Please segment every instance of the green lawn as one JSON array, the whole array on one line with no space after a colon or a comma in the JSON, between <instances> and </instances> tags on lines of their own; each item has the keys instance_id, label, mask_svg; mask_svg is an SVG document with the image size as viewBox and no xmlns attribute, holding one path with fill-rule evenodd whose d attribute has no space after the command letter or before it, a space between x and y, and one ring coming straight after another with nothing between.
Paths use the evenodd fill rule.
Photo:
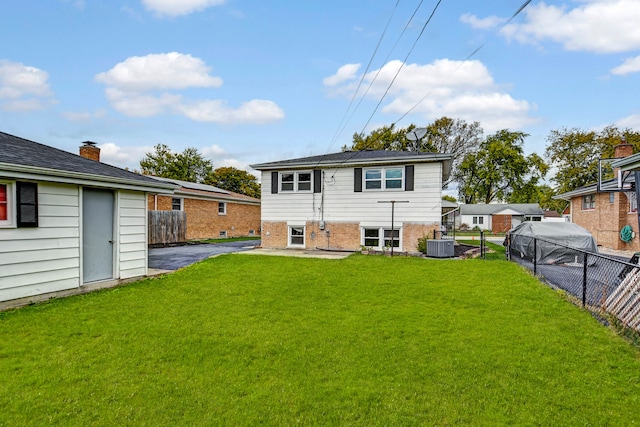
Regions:
<instances>
[{"instance_id":1,"label":"green lawn","mask_svg":"<svg viewBox=\"0 0 640 427\"><path fill-rule=\"evenodd\" d=\"M354 255L343 260L306 259L236 254L217 257L159 279L147 280L114 289L58 300L0 314L0 425L149 425L411 425L601 425L624 426L640 423L640 352L515 265L506 261L450 260Z\"/></svg>"}]
</instances>

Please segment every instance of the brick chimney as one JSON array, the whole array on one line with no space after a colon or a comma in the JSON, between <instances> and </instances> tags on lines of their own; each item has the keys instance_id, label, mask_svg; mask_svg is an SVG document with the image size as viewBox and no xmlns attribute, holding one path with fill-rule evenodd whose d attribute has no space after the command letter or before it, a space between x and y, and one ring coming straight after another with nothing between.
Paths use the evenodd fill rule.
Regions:
<instances>
[{"instance_id":1,"label":"brick chimney","mask_svg":"<svg viewBox=\"0 0 640 427\"><path fill-rule=\"evenodd\" d=\"M79 152L80 156L96 161L100 162L100 148L97 147L95 142L89 141L85 141L81 147L80 145Z\"/></svg>"},{"instance_id":2,"label":"brick chimney","mask_svg":"<svg viewBox=\"0 0 640 427\"><path fill-rule=\"evenodd\" d=\"M618 159L619 158L624 158L629 156L633 154L633 145L626 142L626 138L623 137L620 142L621 143L617 145L613 148L615 149L614 154L614 158Z\"/></svg>"}]
</instances>

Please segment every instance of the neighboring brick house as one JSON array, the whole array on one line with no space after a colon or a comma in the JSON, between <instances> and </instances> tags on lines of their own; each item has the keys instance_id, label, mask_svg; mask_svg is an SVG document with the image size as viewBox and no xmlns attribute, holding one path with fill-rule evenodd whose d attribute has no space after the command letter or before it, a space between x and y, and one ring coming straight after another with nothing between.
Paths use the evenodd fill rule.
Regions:
<instances>
[{"instance_id":1,"label":"neighboring brick house","mask_svg":"<svg viewBox=\"0 0 640 427\"><path fill-rule=\"evenodd\" d=\"M440 230L442 210L442 185L449 175L451 156L445 154L370 150L366 151L344 152L251 165L262 172L262 246L268 248L301 248L312 249L357 250L362 246L380 249L391 245L401 251L412 252L417 250L418 239L425 235L432 236L434 230ZM394 216L392 224L392 200Z\"/></svg>"},{"instance_id":2,"label":"neighboring brick house","mask_svg":"<svg viewBox=\"0 0 640 427\"><path fill-rule=\"evenodd\" d=\"M544 212L537 203L515 204L498 204L461 204L459 217L460 225L465 224L472 229L477 227L478 229L491 231L497 233L502 233L508 231L519 224L524 221L542 221L544 217Z\"/></svg>"},{"instance_id":3,"label":"neighboring brick house","mask_svg":"<svg viewBox=\"0 0 640 427\"><path fill-rule=\"evenodd\" d=\"M260 236L260 200L255 198L221 189L213 186L172 179L154 177L155 179L174 184L179 186L171 196L157 194L148 196L148 207L149 211L158 210L180 210L185 212L187 216L186 236L187 240L199 239L250 236Z\"/></svg>"},{"instance_id":4,"label":"neighboring brick house","mask_svg":"<svg viewBox=\"0 0 640 427\"><path fill-rule=\"evenodd\" d=\"M624 183L623 189L619 187L617 178L581 187L569 192L559 194L555 198L570 201L570 221L577 224L589 231L594 237L598 245L617 250L629 250L636 251L640 250L640 243L638 235L638 221L637 200L633 173L620 181ZM616 161L612 162L612 166L616 169L626 165L632 165L638 155L631 156L634 147L629 144L621 144L616 147L615 155ZM631 241L625 243L620 237L620 232L627 225L631 227L635 234Z\"/></svg>"}]
</instances>

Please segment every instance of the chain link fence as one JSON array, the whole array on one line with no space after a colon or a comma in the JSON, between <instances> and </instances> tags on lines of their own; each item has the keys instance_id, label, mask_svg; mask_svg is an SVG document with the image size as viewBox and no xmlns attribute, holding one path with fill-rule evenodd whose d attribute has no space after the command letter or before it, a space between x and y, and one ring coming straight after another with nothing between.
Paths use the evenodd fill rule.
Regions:
<instances>
[{"instance_id":1,"label":"chain link fence","mask_svg":"<svg viewBox=\"0 0 640 427\"><path fill-rule=\"evenodd\" d=\"M635 255L631 261L586 251L535 237L510 235L507 239L507 258L529 269L545 283L555 289L563 290L580 304L601 318L615 316L623 326L640 332L640 266ZM551 256L541 256L539 246L544 244L547 251L561 250L563 256L556 259ZM529 248L523 251L523 247Z\"/></svg>"}]
</instances>

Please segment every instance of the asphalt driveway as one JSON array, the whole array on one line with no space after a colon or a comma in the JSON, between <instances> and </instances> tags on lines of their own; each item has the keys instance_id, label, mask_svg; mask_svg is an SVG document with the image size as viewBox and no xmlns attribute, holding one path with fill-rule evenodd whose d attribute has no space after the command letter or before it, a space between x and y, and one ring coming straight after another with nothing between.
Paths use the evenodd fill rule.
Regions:
<instances>
[{"instance_id":1,"label":"asphalt driveway","mask_svg":"<svg viewBox=\"0 0 640 427\"><path fill-rule=\"evenodd\" d=\"M229 253L245 251L250 250L260 245L260 240L251 240L249 241L235 241L226 243L210 244L197 244L159 248L153 248L149 249L148 258L148 265L150 269L169 270L176 270L215 255Z\"/></svg>"}]
</instances>

